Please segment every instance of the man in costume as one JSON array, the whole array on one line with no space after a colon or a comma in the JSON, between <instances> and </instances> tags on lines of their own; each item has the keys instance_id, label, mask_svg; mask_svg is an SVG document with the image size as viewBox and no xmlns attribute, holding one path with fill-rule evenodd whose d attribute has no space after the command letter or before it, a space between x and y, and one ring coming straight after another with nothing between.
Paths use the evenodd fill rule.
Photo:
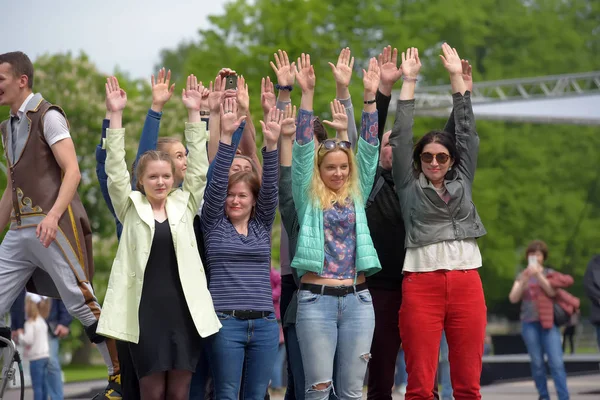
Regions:
<instances>
[{"instance_id":1,"label":"man in costume","mask_svg":"<svg viewBox=\"0 0 600 400\"><path fill-rule=\"evenodd\" d=\"M114 341L97 335L96 328L101 310L93 291L91 281L93 273L92 236L88 217L76 191L81 177L75 150L64 111L60 107L50 104L39 94L32 93L34 70L30 59L22 52L0 53L0 105L10 106L10 119L1 123L0 128L7 164L7 186L0 201L0 227L4 228L10 221L10 228L0 246L0 315L5 315L25 285L30 292L62 299L70 314L81 321L89 338L99 350L108 368L109 380L107 388L96 399L121 400L119 368ZM11 328L3 327L0 319L0 332L4 337Z\"/></svg>"}]
</instances>

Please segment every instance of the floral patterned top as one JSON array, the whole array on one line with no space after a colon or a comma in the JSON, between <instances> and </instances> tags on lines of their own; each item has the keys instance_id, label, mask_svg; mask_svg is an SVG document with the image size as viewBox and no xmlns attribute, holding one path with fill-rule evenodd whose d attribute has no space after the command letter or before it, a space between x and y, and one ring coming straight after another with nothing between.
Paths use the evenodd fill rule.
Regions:
<instances>
[{"instance_id":1,"label":"floral patterned top","mask_svg":"<svg viewBox=\"0 0 600 400\"><path fill-rule=\"evenodd\" d=\"M356 219L354 203L351 199L347 199L344 205L336 203L329 209L323 211L325 247L325 258L323 272L319 275L324 278L343 279L354 279L356 275L355 259L356 253Z\"/></svg>"}]
</instances>

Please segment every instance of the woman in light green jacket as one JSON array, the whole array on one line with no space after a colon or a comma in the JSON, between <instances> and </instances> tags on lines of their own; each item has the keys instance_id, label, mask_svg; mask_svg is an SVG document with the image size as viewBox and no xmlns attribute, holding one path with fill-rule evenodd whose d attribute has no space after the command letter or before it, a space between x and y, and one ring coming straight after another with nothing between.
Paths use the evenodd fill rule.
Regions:
<instances>
[{"instance_id":1,"label":"woman in light green jacket","mask_svg":"<svg viewBox=\"0 0 600 400\"><path fill-rule=\"evenodd\" d=\"M220 327L207 286L205 274L196 245L193 227L193 219L205 189L208 164L206 149L207 134L205 124L200 121L199 110L201 95L195 77L191 75L182 97L190 116L185 128L185 136L189 153L186 177L181 189L174 187L174 164L167 152L147 151L138 161L136 191L131 189L130 178L125 159L124 136L125 131L122 127L122 112L127 101L125 92L119 88L116 78L111 78L107 87L107 106L111 112L111 119L106 141L107 153L106 166L109 193L117 216L123 224L123 231L114 263L97 332L102 335L129 342L133 360L140 382L141 399L188 399L191 377L201 353L201 339L217 332Z\"/></svg>"}]
</instances>

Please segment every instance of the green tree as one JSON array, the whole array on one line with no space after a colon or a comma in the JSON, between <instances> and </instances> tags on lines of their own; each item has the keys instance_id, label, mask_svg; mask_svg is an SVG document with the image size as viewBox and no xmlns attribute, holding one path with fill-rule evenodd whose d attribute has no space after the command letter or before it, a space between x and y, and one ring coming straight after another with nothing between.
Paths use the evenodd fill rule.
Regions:
<instances>
[{"instance_id":1,"label":"green tree","mask_svg":"<svg viewBox=\"0 0 600 400\"><path fill-rule=\"evenodd\" d=\"M277 49L285 49L294 61L302 52L310 53L317 76L315 108L317 114L328 117L328 103L335 95L335 85L327 62L335 60L341 48L348 46L356 58L356 73L350 87L359 119L360 102L362 98L361 68L388 43L401 50L413 45L419 48L423 65L421 80L422 85L448 84L448 77L439 60L440 46L445 40L472 62L475 81L535 76L595 70L600 63L600 3L588 0L483 0L479 1L403 0L280 0L236 0L226 3L224 14L209 17L210 26L200 29L196 40L162 52L162 64L177 71L179 80L191 72L209 81L221 67L231 67L245 76L250 88L255 119L261 113L259 104L260 80L263 76L275 77L268 64ZM597 129L570 126L492 122L479 122L477 126L481 139L479 165L474 188L475 202L489 233L479 241L485 262L481 272L490 310L509 314L515 310L505 303L515 274L524 261L523 250L530 240L538 238L547 241L550 247L550 263L576 277L575 294L582 296L581 279L588 260L597 251L600 235L595 227L600 222L599 169L594 160L600 140ZM414 123L417 135L443 126L443 119L420 118ZM294 90L292 100L299 105L299 92Z\"/></svg>"}]
</instances>

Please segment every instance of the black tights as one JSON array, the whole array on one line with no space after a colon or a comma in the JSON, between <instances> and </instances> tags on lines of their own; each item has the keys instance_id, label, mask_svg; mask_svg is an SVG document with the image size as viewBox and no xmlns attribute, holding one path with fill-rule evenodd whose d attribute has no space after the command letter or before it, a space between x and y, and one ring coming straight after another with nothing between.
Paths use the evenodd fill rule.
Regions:
<instances>
[{"instance_id":1,"label":"black tights","mask_svg":"<svg viewBox=\"0 0 600 400\"><path fill-rule=\"evenodd\" d=\"M160 372L141 378L139 382L140 386L141 400L187 400L189 397L190 384L192 376L192 372L183 370L172 370L167 372Z\"/></svg>"}]
</instances>

